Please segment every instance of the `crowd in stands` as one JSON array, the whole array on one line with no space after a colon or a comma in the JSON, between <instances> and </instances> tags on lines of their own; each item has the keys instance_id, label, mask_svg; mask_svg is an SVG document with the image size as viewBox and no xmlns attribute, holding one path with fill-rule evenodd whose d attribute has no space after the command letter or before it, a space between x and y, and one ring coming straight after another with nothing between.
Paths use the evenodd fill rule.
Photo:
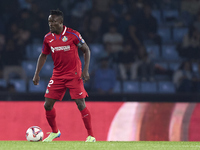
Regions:
<instances>
[{"instance_id":1,"label":"crowd in stands","mask_svg":"<svg viewBox=\"0 0 200 150\"><path fill-rule=\"evenodd\" d=\"M200 92L200 0L102 0L46 0L42 1L36 0L13 0L9 1L0 1L0 86L3 85L4 89L14 91L11 85L12 82L17 92L20 87L14 80L23 79L25 86L25 91L30 91L33 85L30 85L34 71L30 76L30 70L27 72L26 68L34 70L35 66L31 66L30 62L36 63L38 57L44 36L49 31L47 18L50 10L58 8L64 12L64 24L67 26L79 31L91 49L91 59L90 72L91 80L85 86L88 91L109 94L119 92L140 92L144 91L142 88L145 82L147 92L167 92L171 93L178 92ZM51 72L41 78L48 82ZM155 91L152 91L155 84L157 87ZM80 52L80 57L83 62L83 57ZM36 57L33 57L32 53L36 53Z\"/></svg>"}]
</instances>

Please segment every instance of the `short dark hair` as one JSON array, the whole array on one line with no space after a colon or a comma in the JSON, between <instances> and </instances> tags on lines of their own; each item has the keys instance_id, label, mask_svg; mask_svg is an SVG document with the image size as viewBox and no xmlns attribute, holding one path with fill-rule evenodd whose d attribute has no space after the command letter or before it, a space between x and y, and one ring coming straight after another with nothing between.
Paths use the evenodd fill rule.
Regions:
<instances>
[{"instance_id":1,"label":"short dark hair","mask_svg":"<svg viewBox=\"0 0 200 150\"><path fill-rule=\"evenodd\" d=\"M64 17L63 12L58 9L56 10L52 10L50 11L50 15L54 15L62 17L63 20Z\"/></svg>"}]
</instances>

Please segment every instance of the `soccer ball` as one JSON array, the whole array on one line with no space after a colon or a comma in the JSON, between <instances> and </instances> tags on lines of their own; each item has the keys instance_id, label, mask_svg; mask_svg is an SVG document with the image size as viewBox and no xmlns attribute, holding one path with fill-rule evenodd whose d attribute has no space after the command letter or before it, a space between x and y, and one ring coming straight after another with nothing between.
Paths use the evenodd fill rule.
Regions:
<instances>
[{"instance_id":1,"label":"soccer ball","mask_svg":"<svg viewBox=\"0 0 200 150\"><path fill-rule=\"evenodd\" d=\"M43 133L42 129L40 127L36 126L31 126L33 127L28 128L26 132L26 139L29 141L33 142L42 141L44 133L43 135Z\"/></svg>"}]
</instances>

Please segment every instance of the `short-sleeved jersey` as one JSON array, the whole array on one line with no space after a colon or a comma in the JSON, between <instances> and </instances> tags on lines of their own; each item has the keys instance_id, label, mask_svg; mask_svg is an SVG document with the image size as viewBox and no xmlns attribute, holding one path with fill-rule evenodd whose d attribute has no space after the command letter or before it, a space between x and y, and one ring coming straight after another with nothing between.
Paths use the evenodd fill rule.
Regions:
<instances>
[{"instance_id":1,"label":"short-sleeved jersey","mask_svg":"<svg viewBox=\"0 0 200 150\"><path fill-rule=\"evenodd\" d=\"M78 53L78 47L81 47L84 42L79 32L65 26L63 26L63 30L61 34L59 35L52 33L51 32L45 35L43 43L42 53L47 55L51 53L53 61L54 61L54 65L52 78L73 79L71 78L80 77L82 72L81 63Z\"/></svg>"}]
</instances>

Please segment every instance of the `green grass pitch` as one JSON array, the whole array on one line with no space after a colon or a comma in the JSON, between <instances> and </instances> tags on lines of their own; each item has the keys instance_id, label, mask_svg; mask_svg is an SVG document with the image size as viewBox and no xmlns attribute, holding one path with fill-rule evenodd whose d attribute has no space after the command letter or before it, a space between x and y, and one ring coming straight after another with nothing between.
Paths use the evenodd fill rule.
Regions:
<instances>
[{"instance_id":1,"label":"green grass pitch","mask_svg":"<svg viewBox=\"0 0 200 150\"><path fill-rule=\"evenodd\" d=\"M0 150L200 150L200 142L144 142L146 141L138 142L103 142L99 141L94 143L88 143L81 141L55 141L47 143L42 142L38 142L18 141L0 141Z\"/></svg>"}]
</instances>

